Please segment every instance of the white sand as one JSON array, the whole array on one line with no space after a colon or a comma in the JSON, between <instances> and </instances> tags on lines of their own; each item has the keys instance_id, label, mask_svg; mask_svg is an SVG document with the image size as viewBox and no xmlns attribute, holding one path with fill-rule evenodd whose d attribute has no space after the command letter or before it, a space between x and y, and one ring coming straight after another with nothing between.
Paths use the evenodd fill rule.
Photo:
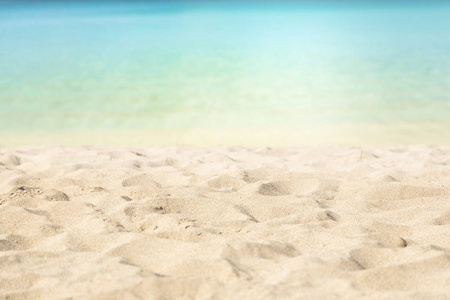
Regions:
<instances>
[{"instance_id":1,"label":"white sand","mask_svg":"<svg viewBox=\"0 0 450 300\"><path fill-rule=\"evenodd\" d=\"M55 144L60 144L72 146L88 145L95 146L107 145L147 147L152 146L171 146L186 145L214 147L219 146L237 146L262 147L267 146L286 147L301 147L306 146L323 147L331 145L337 145L350 146L355 145L366 146L389 145L393 144L412 145L418 144L429 145L450 145L450 120L444 120L437 122L420 122L380 122L372 123L366 122L354 123L336 122L295 126L240 128L200 128L166 129L92 130L85 130L42 132L37 131L18 132L12 131L0 132L0 145L10 147L18 147L26 145L43 146Z\"/></svg>"},{"instance_id":2,"label":"white sand","mask_svg":"<svg viewBox=\"0 0 450 300\"><path fill-rule=\"evenodd\" d=\"M394 299L398 298L431 299L450 299L450 147L300 148L296 149L194 148L147 148L143 149L90 147L81 148L46 147L37 148L0 149L0 299L229 299Z\"/></svg>"}]
</instances>

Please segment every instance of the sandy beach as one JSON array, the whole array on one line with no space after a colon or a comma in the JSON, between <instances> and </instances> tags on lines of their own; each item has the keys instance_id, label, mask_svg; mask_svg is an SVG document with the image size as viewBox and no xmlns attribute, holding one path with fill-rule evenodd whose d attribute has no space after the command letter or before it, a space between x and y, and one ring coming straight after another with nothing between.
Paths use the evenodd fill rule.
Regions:
<instances>
[{"instance_id":1,"label":"sandy beach","mask_svg":"<svg viewBox=\"0 0 450 300\"><path fill-rule=\"evenodd\" d=\"M450 38L450 1L363 0L280 1L264 0L240 1L116 1L104 0L38 1L0 0L0 300L233 300L450 299Z\"/></svg>"},{"instance_id":2,"label":"sandy beach","mask_svg":"<svg viewBox=\"0 0 450 300\"><path fill-rule=\"evenodd\" d=\"M290 148L207 148L185 147L132 148L120 147L47 147L0 148L0 299L328 299L448 299L450 295L450 148L417 146Z\"/></svg>"}]
</instances>

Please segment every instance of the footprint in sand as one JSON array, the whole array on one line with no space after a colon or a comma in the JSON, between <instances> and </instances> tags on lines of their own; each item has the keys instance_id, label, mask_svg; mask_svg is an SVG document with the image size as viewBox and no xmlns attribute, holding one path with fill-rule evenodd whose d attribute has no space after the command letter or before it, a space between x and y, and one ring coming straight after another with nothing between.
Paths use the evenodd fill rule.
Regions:
<instances>
[{"instance_id":1,"label":"footprint in sand","mask_svg":"<svg viewBox=\"0 0 450 300\"><path fill-rule=\"evenodd\" d=\"M350 251L350 260L360 267L360 269L369 269L371 268L385 266L395 262L395 259L398 253L392 249L388 248L361 248Z\"/></svg>"},{"instance_id":2,"label":"footprint in sand","mask_svg":"<svg viewBox=\"0 0 450 300\"><path fill-rule=\"evenodd\" d=\"M258 189L258 193L265 196L279 196L288 195L291 193L290 190L289 185L284 182L280 181L278 182L272 182L261 184Z\"/></svg>"},{"instance_id":3,"label":"footprint in sand","mask_svg":"<svg viewBox=\"0 0 450 300\"><path fill-rule=\"evenodd\" d=\"M0 251L19 250L24 250L30 248L33 244L29 242L33 240L33 238L27 237L21 235L9 234L5 239L1 239L0 242Z\"/></svg>"},{"instance_id":4,"label":"footprint in sand","mask_svg":"<svg viewBox=\"0 0 450 300\"><path fill-rule=\"evenodd\" d=\"M152 188L161 188L161 185L152 179L153 178L149 175L143 174L145 175L139 175L131 177L123 181L122 184L123 187L138 186L140 186Z\"/></svg>"},{"instance_id":5,"label":"footprint in sand","mask_svg":"<svg viewBox=\"0 0 450 300\"><path fill-rule=\"evenodd\" d=\"M323 221L330 220L335 222L339 222L341 218L339 215L329 210L327 210L318 214L317 218L319 219L317 220Z\"/></svg>"},{"instance_id":6,"label":"footprint in sand","mask_svg":"<svg viewBox=\"0 0 450 300\"><path fill-rule=\"evenodd\" d=\"M139 205L126 207L124 210L124 214L132 218L144 218L150 214L156 213L161 214L165 213L164 208L163 206L157 206L146 204L142 205Z\"/></svg>"},{"instance_id":7,"label":"footprint in sand","mask_svg":"<svg viewBox=\"0 0 450 300\"><path fill-rule=\"evenodd\" d=\"M444 213L439 217L434 220L434 224L437 225L450 225L450 210L448 210L448 211Z\"/></svg>"},{"instance_id":8,"label":"footprint in sand","mask_svg":"<svg viewBox=\"0 0 450 300\"><path fill-rule=\"evenodd\" d=\"M30 193L30 194L35 192L42 191L43 190L39 188L39 185L41 185L40 179L26 176L21 176L7 183L10 187L11 185L11 189L10 193Z\"/></svg>"},{"instance_id":9,"label":"footprint in sand","mask_svg":"<svg viewBox=\"0 0 450 300\"><path fill-rule=\"evenodd\" d=\"M446 195L448 193L445 189L430 187L416 186L401 184L393 182L394 183L378 185L370 188L366 194L366 198L376 200L389 201L409 199L424 197L433 197Z\"/></svg>"},{"instance_id":10,"label":"footprint in sand","mask_svg":"<svg viewBox=\"0 0 450 300\"><path fill-rule=\"evenodd\" d=\"M0 242L0 251L6 251L15 250L16 248L14 244L9 241L5 239L1 239Z\"/></svg>"},{"instance_id":11,"label":"footprint in sand","mask_svg":"<svg viewBox=\"0 0 450 300\"><path fill-rule=\"evenodd\" d=\"M299 195L305 195L310 193L316 190L320 187L320 182L317 178L309 176L308 174L298 173L291 173L286 175L280 180L269 182L261 183L258 188L257 192L262 195L267 196Z\"/></svg>"},{"instance_id":12,"label":"footprint in sand","mask_svg":"<svg viewBox=\"0 0 450 300\"><path fill-rule=\"evenodd\" d=\"M448 293L448 270L450 267L450 257L446 254L439 254L429 258L423 259L417 259L414 261L400 264L396 261L401 260L400 256L395 257L390 255L389 253L381 254L367 253L363 254L355 253L355 258L360 260L357 262L363 265L367 260L369 269L359 273L356 279L361 285L366 286L374 290L385 291L409 291L413 290L424 291L442 290L443 286ZM376 259L373 258L369 259L366 255L374 255ZM430 297L424 296L424 299L429 299ZM446 300L446 297L441 298Z\"/></svg>"},{"instance_id":13,"label":"footprint in sand","mask_svg":"<svg viewBox=\"0 0 450 300\"><path fill-rule=\"evenodd\" d=\"M302 254L296 248L289 244L275 241L271 241L267 243L248 242L242 243L235 245L227 245L223 251L222 256L229 259L238 261L250 257L262 259L276 259L282 257L296 257Z\"/></svg>"},{"instance_id":14,"label":"footprint in sand","mask_svg":"<svg viewBox=\"0 0 450 300\"><path fill-rule=\"evenodd\" d=\"M335 199L339 191L339 182L334 180L322 180L313 193L315 197L321 200L331 201Z\"/></svg>"},{"instance_id":15,"label":"footprint in sand","mask_svg":"<svg viewBox=\"0 0 450 300\"><path fill-rule=\"evenodd\" d=\"M236 191L246 185L245 181L239 178L233 177L226 175L221 175L207 182L209 188L219 191Z\"/></svg>"},{"instance_id":16,"label":"footprint in sand","mask_svg":"<svg viewBox=\"0 0 450 300\"><path fill-rule=\"evenodd\" d=\"M246 170L242 172L242 178L245 182L250 183L254 183L265 179L271 176L275 173L279 172L279 170L271 170L267 168L260 168L258 169L250 170Z\"/></svg>"},{"instance_id":17,"label":"footprint in sand","mask_svg":"<svg viewBox=\"0 0 450 300\"><path fill-rule=\"evenodd\" d=\"M56 190L52 190L50 191L45 193L45 199L48 201L68 201L70 200L68 196L64 193L60 191Z\"/></svg>"},{"instance_id":18,"label":"footprint in sand","mask_svg":"<svg viewBox=\"0 0 450 300\"><path fill-rule=\"evenodd\" d=\"M390 233L379 233L377 234L373 234L369 236L372 239L376 241L378 246L380 247L389 248L403 248L407 247L408 243L405 239L400 236L396 234Z\"/></svg>"},{"instance_id":19,"label":"footprint in sand","mask_svg":"<svg viewBox=\"0 0 450 300\"><path fill-rule=\"evenodd\" d=\"M10 153L7 153L0 156L0 165L10 165L17 166L21 164L21 160L20 157Z\"/></svg>"}]
</instances>

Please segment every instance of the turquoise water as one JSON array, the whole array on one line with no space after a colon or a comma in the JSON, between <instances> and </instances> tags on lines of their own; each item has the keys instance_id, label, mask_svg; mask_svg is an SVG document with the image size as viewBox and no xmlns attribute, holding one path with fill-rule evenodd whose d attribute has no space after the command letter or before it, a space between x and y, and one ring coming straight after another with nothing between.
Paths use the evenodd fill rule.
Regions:
<instances>
[{"instance_id":1,"label":"turquoise water","mask_svg":"<svg viewBox=\"0 0 450 300\"><path fill-rule=\"evenodd\" d=\"M306 124L384 122L444 122L450 120L450 1L289 1L268 2L172 1L168 2L74 1L54 2L0 1L0 132L44 132L88 130L222 128L249 128L285 126L300 127Z\"/></svg>"}]
</instances>

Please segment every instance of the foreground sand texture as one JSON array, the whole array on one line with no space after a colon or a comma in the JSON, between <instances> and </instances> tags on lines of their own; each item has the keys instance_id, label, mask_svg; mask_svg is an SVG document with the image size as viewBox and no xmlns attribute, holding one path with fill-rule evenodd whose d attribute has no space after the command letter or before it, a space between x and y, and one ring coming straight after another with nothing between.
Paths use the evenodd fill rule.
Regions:
<instances>
[{"instance_id":1,"label":"foreground sand texture","mask_svg":"<svg viewBox=\"0 0 450 300\"><path fill-rule=\"evenodd\" d=\"M267 148L157 148L55 147L0 149L0 299L300 299L395 299L399 297L415 299L450 299L450 147L412 147L324 148L273 149Z\"/></svg>"}]
</instances>

